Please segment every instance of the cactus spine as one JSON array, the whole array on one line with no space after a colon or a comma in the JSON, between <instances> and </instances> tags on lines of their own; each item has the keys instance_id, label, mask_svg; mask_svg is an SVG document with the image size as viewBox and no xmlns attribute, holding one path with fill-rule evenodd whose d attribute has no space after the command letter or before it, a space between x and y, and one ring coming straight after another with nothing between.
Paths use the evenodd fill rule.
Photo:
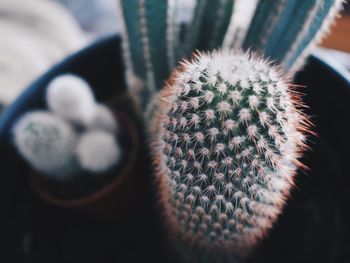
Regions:
<instances>
[{"instance_id":1,"label":"cactus spine","mask_svg":"<svg viewBox=\"0 0 350 263\"><path fill-rule=\"evenodd\" d=\"M232 257L244 254L261 238L272 225L280 213L293 182L293 177L299 164L298 159L304 144L304 135L300 132L307 129L307 119L298 109L300 102L298 94L292 90L279 70L270 66L267 62L252 55L231 51L215 51L211 54L197 54L192 62L183 62L181 67L174 73L159 98L153 123L154 144L153 148L160 194L167 224L177 239L177 245L188 255L199 261L210 258L209 262L224 262Z\"/></svg>"}]
</instances>

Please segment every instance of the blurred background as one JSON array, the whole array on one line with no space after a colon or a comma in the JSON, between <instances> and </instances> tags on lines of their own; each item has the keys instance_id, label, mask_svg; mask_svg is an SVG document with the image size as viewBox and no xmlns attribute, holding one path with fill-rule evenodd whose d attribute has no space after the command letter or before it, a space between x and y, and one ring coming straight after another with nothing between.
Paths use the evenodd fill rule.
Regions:
<instances>
[{"instance_id":1,"label":"blurred background","mask_svg":"<svg viewBox=\"0 0 350 263\"><path fill-rule=\"evenodd\" d=\"M10 104L28 84L54 64L69 54L97 39L118 31L118 21L115 0L0 0L0 32L1 36L0 47L0 110ZM341 64L350 71L350 9L348 3L342 17L322 45L327 50L328 54L336 58L337 62ZM193 0L183 0L181 15L184 20L189 19Z\"/></svg>"}]
</instances>

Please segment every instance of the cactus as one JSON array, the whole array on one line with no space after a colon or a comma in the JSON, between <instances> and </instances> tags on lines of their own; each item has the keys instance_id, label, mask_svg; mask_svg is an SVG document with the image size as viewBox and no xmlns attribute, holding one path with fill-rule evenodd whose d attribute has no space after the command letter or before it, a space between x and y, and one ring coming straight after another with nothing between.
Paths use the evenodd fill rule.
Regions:
<instances>
[{"instance_id":1,"label":"cactus","mask_svg":"<svg viewBox=\"0 0 350 263\"><path fill-rule=\"evenodd\" d=\"M121 160L122 154L120 147L115 137L118 129L117 121L110 109L104 105L96 103L92 92L88 84L82 79L69 73L55 78L48 86L46 95L47 103L52 112L48 111L37 111L31 112L21 117L13 129L15 145L19 152L36 170L53 179L60 180L65 180L74 176L82 175L86 171L92 174L98 175L111 169Z\"/></svg>"},{"instance_id":2,"label":"cactus","mask_svg":"<svg viewBox=\"0 0 350 263\"><path fill-rule=\"evenodd\" d=\"M308 121L299 108L301 104L298 92L294 91L280 70L269 65L267 61L246 53L227 51L215 51L211 54L197 54L191 62L186 61L174 72L167 85L160 93L151 127L153 142L152 146L158 186L165 220L176 241L176 246L193 261L204 262L223 262L247 254L257 241L263 237L281 212L284 203L293 184L293 177L299 165L298 159L304 146L305 138L302 131L307 130Z\"/></svg>"},{"instance_id":3,"label":"cactus","mask_svg":"<svg viewBox=\"0 0 350 263\"><path fill-rule=\"evenodd\" d=\"M166 80L171 70L173 69L176 58L177 42L179 38L178 22L176 13L178 0L166 0L162 1L152 0L118 0L120 22L121 24L121 33L123 40L124 59L126 67L126 75L130 91L137 105L141 111L147 110L148 104L157 90L163 86L163 81ZM139 84L135 85L135 80L142 80L143 85Z\"/></svg>"},{"instance_id":4,"label":"cactus","mask_svg":"<svg viewBox=\"0 0 350 263\"><path fill-rule=\"evenodd\" d=\"M112 133L116 132L118 128L118 125L116 119L110 109L106 106L102 104L97 104L95 107L93 117L87 128L90 130L101 130L108 131Z\"/></svg>"},{"instance_id":5,"label":"cactus","mask_svg":"<svg viewBox=\"0 0 350 263\"><path fill-rule=\"evenodd\" d=\"M185 44L187 52L192 53L192 50L198 49L201 50L211 50L220 47L223 41L226 32L230 22L233 11L234 5L234 0L219 0L215 1L207 0L197 0L193 19L190 27L187 33L187 39Z\"/></svg>"},{"instance_id":6,"label":"cactus","mask_svg":"<svg viewBox=\"0 0 350 263\"><path fill-rule=\"evenodd\" d=\"M223 41L222 48L228 49L229 48L239 48L241 47L248 30L256 8L259 0L250 0L248 5L246 0L236 0L231 20Z\"/></svg>"},{"instance_id":7,"label":"cactus","mask_svg":"<svg viewBox=\"0 0 350 263\"><path fill-rule=\"evenodd\" d=\"M82 135L77 145L76 151L78 162L82 168L88 171L92 172L96 174L100 174L109 170L118 163L121 157L121 150L114 136L108 132L100 130L92 130L94 131L89 131Z\"/></svg>"},{"instance_id":8,"label":"cactus","mask_svg":"<svg viewBox=\"0 0 350 263\"><path fill-rule=\"evenodd\" d=\"M92 121L94 113L95 107L95 101L94 96L88 84L81 78L71 74L66 74L57 77L51 81L47 88L46 96L46 100L49 108L55 113L61 116L66 119L78 124L83 125L88 125Z\"/></svg>"},{"instance_id":9,"label":"cactus","mask_svg":"<svg viewBox=\"0 0 350 263\"><path fill-rule=\"evenodd\" d=\"M243 46L246 50L249 48L275 60L287 68L298 69L302 63L303 60L309 52L310 46L320 41L329 27L333 22L336 15L341 8L343 0L312 0L308 1L282 0L274 1L269 0L265 1L260 1L258 5L248 33Z\"/></svg>"},{"instance_id":10,"label":"cactus","mask_svg":"<svg viewBox=\"0 0 350 263\"><path fill-rule=\"evenodd\" d=\"M283 63L288 67L294 70L300 69L310 51L316 44L320 43L327 33L329 33L330 27L334 24L335 20L343 6L344 0L337 0L329 1L329 0L324 3L324 5L320 5L318 9L313 12L311 17L307 19L304 26L302 31L298 35L295 40L287 51L285 55ZM306 28L311 28L307 31Z\"/></svg>"},{"instance_id":11,"label":"cactus","mask_svg":"<svg viewBox=\"0 0 350 263\"><path fill-rule=\"evenodd\" d=\"M19 152L35 169L55 180L62 180L76 172L76 168L74 162L74 151L77 139L77 134L71 126L60 117L48 112L42 111L35 111L26 114L18 120L13 130L14 136L14 143Z\"/></svg>"}]
</instances>

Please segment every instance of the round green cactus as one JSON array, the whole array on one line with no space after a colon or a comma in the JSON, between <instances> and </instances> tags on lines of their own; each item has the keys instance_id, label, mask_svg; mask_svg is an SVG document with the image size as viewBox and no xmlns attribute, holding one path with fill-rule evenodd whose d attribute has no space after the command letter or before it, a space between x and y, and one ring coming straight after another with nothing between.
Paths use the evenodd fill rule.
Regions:
<instances>
[{"instance_id":1,"label":"round green cactus","mask_svg":"<svg viewBox=\"0 0 350 263\"><path fill-rule=\"evenodd\" d=\"M153 148L161 199L166 221L175 238L177 244L186 255L201 262L204 258L210 262L223 262L233 256L241 256L250 250L258 240L262 238L280 213L291 188L305 138L302 131L307 130L307 119L298 109L301 104L298 93L294 91L278 68L273 68L268 62L253 55L236 51L215 51L211 54L197 54L191 62L186 61L177 69L160 95L151 131L154 137Z\"/></svg>"}]
</instances>

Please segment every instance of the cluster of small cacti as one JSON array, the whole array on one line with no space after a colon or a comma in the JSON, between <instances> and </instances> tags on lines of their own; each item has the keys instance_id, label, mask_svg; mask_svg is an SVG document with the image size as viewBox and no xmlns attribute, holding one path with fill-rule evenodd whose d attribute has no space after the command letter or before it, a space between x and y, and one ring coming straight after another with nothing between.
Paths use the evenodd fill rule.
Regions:
<instances>
[{"instance_id":1,"label":"cluster of small cacti","mask_svg":"<svg viewBox=\"0 0 350 263\"><path fill-rule=\"evenodd\" d=\"M118 128L116 120L112 113L105 105L96 103L94 96L88 84L83 80L76 76L67 74L57 77L48 85L46 93L46 100L49 110L38 110L27 113L21 117L14 127L13 132L15 145L19 152L36 170L49 177L55 180L65 180L70 177L79 175L85 171L96 175L104 173L116 165L121 158L122 153L118 142L116 136Z\"/></svg>"},{"instance_id":2,"label":"cluster of small cacti","mask_svg":"<svg viewBox=\"0 0 350 263\"><path fill-rule=\"evenodd\" d=\"M229 257L247 252L258 240L262 238L278 216L293 183L293 177L298 167L298 159L304 144L304 136L302 132L307 129L307 120L298 109L300 105L299 97L288 84L283 74L277 69L270 66L267 62L252 55L231 51L216 51L211 54L197 54L192 62L185 62L177 69L160 95L152 125L154 140L153 148L160 194L167 224L179 240L183 250L190 244L197 246L198 255L203 254L203 258L207 257L205 252L215 247L217 252Z\"/></svg>"},{"instance_id":3,"label":"cluster of small cacti","mask_svg":"<svg viewBox=\"0 0 350 263\"><path fill-rule=\"evenodd\" d=\"M305 134L308 130L308 120L301 111L302 105L299 93L290 85L287 70L295 70L302 64L311 47L322 37L341 7L342 0L312 0L308 1L286 0L250 0L196 0L192 18L188 23L182 22L176 12L183 3L179 0L156 1L152 0L118 0L122 27L123 48L129 89L149 125L152 152L164 218L175 244L191 261L206 262L226 262L245 255L267 232L281 212L293 183L293 177L301 164L298 160L304 147ZM213 53L197 53L192 60L179 63L181 59L190 56L194 49ZM169 72L175 69L175 65L180 65L169 79ZM255 51L245 53L236 49ZM270 57L270 62L260 57Z\"/></svg>"}]
</instances>

